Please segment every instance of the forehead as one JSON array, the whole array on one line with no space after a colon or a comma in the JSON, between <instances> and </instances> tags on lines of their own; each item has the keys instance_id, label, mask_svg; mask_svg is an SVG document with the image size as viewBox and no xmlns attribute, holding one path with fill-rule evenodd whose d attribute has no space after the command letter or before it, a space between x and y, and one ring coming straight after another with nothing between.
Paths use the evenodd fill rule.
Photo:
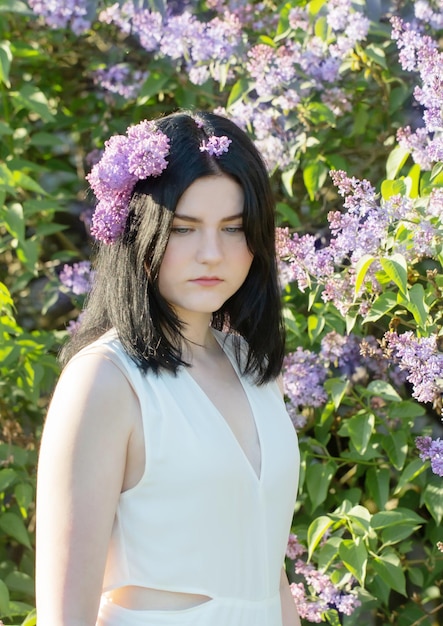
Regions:
<instances>
[{"instance_id":1,"label":"forehead","mask_svg":"<svg viewBox=\"0 0 443 626\"><path fill-rule=\"evenodd\" d=\"M243 212L244 196L241 186L234 180L228 176L224 175L217 175L200 178L193 182L182 195L177 205L175 213L176 217L185 216L200 218L206 215L216 215L220 218L228 216L241 214Z\"/></svg>"}]
</instances>

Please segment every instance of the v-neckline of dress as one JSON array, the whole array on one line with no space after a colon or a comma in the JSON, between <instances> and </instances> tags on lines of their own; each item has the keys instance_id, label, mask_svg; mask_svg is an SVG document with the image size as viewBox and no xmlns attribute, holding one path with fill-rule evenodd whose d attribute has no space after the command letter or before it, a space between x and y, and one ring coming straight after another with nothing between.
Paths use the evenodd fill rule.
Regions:
<instances>
[{"instance_id":1,"label":"v-neckline of dress","mask_svg":"<svg viewBox=\"0 0 443 626\"><path fill-rule=\"evenodd\" d=\"M213 331L214 336L229 361L242 388L249 406L249 410L253 421L257 438L259 450L259 459L260 461L259 474L255 469L250 459L247 455L243 447L240 443L233 430L221 412L201 386L188 370L188 366L183 368L189 378L209 404L218 418L218 420L223 422L225 429L243 458L243 460L248 467L254 478L257 483L261 484L263 476L263 446L259 426L254 409L254 405L247 388L244 382L236 361L231 354L229 347L225 348L225 341L217 335L217 331Z\"/></svg>"}]
</instances>

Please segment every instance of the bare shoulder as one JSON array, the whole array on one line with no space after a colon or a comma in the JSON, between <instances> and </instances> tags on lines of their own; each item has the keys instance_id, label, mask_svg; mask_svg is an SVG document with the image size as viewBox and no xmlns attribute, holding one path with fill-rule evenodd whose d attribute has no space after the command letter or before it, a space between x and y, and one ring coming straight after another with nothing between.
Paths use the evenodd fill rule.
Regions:
<instances>
[{"instance_id":1,"label":"bare shoulder","mask_svg":"<svg viewBox=\"0 0 443 626\"><path fill-rule=\"evenodd\" d=\"M54 392L48 413L46 423L47 428L55 421L59 422L59 426L65 430L83 428L94 430L101 429L108 429L117 430L120 437L125 435L129 436L134 424L134 417L138 410L138 401L129 381L121 369L110 359L106 355L95 353L87 353L73 359L64 369Z\"/></svg>"}]
</instances>

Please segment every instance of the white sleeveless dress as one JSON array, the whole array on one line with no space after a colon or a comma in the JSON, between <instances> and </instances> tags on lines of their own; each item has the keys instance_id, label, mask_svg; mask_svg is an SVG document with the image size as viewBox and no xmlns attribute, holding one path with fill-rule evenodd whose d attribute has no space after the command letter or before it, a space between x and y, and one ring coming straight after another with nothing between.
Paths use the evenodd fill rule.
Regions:
<instances>
[{"instance_id":1,"label":"white sleeveless dress","mask_svg":"<svg viewBox=\"0 0 443 626\"><path fill-rule=\"evenodd\" d=\"M257 475L226 421L186 369L181 367L177 376L168 372L144 374L125 353L115 334L111 332L79 353L99 353L112 360L128 379L140 401L146 450L146 467L139 484L121 494L116 512L103 583L103 592L130 585L174 592L201 594L209 597L209 601L184 610L130 610L110 602L103 595L96 626L282 626L279 584L298 486L299 454L296 434L286 411L278 385L274 382L259 387L240 375L230 335L213 331L241 380L254 417L261 449L261 473Z\"/></svg>"}]
</instances>

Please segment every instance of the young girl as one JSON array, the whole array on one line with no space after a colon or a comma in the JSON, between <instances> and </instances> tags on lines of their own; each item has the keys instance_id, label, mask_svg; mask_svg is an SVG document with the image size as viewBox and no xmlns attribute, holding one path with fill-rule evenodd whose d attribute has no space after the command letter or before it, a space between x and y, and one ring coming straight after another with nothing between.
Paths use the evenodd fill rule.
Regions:
<instances>
[{"instance_id":1,"label":"young girl","mask_svg":"<svg viewBox=\"0 0 443 626\"><path fill-rule=\"evenodd\" d=\"M252 142L233 122L211 113L177 113L153 122L144 121L108 141L101 160L87 177L98 200L91 231L100 242L94 284L80 328L62 354L66 366L55 391L45 426L39 461L37 509L37 609L39 626L298 626L299 622L283 565L298 483L299 457L296 435L287 414L278 380L285 348L274 246L274 207L266 169Z\"/></svg>"}]
</instances>

